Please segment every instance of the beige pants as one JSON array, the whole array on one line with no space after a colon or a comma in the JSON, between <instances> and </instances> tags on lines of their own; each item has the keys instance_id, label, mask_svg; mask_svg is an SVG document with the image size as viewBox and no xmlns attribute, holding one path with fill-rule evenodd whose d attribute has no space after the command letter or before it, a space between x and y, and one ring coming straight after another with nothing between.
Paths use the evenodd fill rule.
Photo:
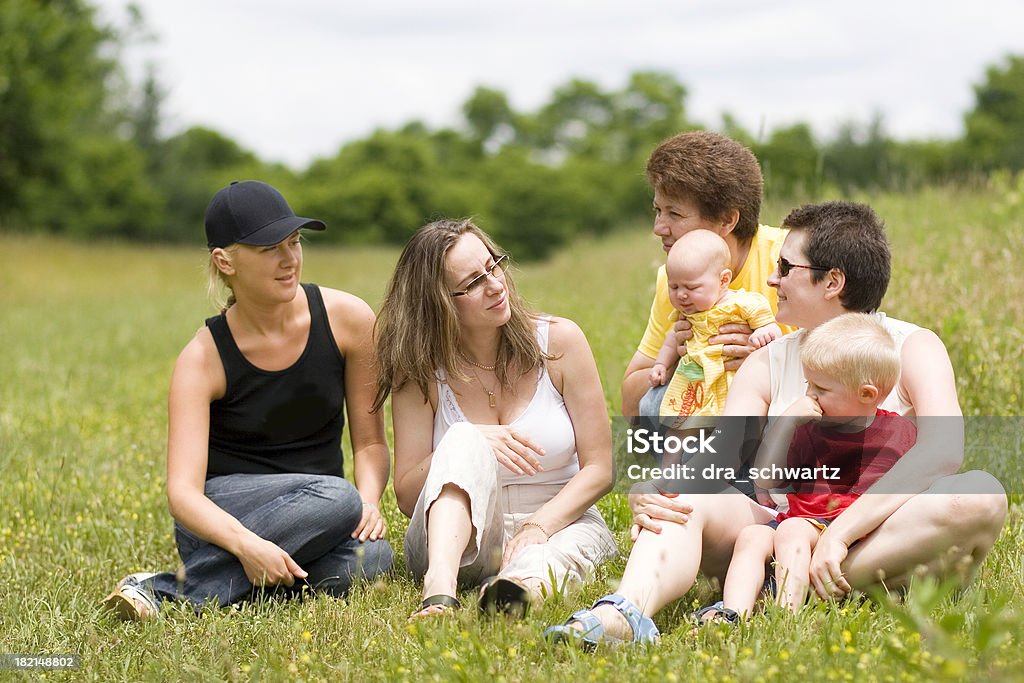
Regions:
<instances>
[{"instance_id":1,"label":"beige pants","mask_svg":"<svg viewBox=\"0 0 1024 683\"><path fill-rule=\"evenodd\" d=\"M427 568L427 513L445 485L454 484L469 496L473 534L460 562L459 583L475 585L485 578L499 573L503 549L530 516L559 492L564 484L524 484L499 487L498 465L483 434L470 423L457 423L451 426L435 450L426 480L417 502L405 539L405 561L417 580L421 579ZM579 519L551 536L547 543L531 545L521 550L499 574L520 580L539 579L548 593L553 585L561 589L569 584L581 581L599 565L618 554L615 542L597 507L591 506Z\"/></svg>"}]
</instances>

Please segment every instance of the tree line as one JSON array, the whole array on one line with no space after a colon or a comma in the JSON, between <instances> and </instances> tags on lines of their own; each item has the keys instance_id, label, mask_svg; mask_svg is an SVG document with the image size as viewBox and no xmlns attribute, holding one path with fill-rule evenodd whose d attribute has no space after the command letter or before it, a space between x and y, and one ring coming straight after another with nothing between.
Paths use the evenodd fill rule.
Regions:
<instances>
[{"instance_id":1,"label":"tree line","mask_svg":"<svg viewBox=\"0 0 1024 683\"><path fill-rule=\"evenodd\" d=\"M687 88L669 73L636 71L620 89L606 89L589 80L573 79L554 89L546 103L532 111L514 110L503 91L480 85L462 105L462 121L456 126L433 129L418 120L345 144L333 156L317 159L300 171L265 161L221 132L198 126L168 137L160 135L162 88L152 70L141 85L129 84L118 61L118 47L144 28L139 14L122 30L103 25L86 0L0 0L0 185L0 229L141 240L197 242L206 203L215 190L234 179L263 179L279 187L304 214L322 218L331 228L323 238L348 243L379 242L401 245L420 224L440 216L473 216L519 257L540 257L580 233L601 234L646 214L650 205L642 170L648 153L661 140L677 132L704 127L686 111ZM1024 169L1024 56L1009 56L988 68L974 89L975 105L965 116L965 131L961 138L899 141L887 134L881 114L867 122L846 122L829 139L819 139L805 122L754 135L726 113L719 130L749 145L762 163L768 196L795 200L872 189L898 190L981 177L997 169Z\"/></svg>"}]
</instances>

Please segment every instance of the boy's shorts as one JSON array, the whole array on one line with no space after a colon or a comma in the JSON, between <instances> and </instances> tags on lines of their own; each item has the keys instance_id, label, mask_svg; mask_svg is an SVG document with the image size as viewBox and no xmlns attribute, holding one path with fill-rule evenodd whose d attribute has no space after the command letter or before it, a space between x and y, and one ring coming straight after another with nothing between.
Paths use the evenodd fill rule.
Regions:
<instances>
[{"instance_id":1,"label":"boy's shorts","mask_svg":"<svg viewBox=\"0 0 1024 683\"><path fill-rule=\"evenodd\" d=\"M799 518L803 519L818 529L819 535L827 529L832 520L820 518ZM766 522L766 525L773 529L777 529L781 522L777 519Z\"/></svg>"}]
</instances>

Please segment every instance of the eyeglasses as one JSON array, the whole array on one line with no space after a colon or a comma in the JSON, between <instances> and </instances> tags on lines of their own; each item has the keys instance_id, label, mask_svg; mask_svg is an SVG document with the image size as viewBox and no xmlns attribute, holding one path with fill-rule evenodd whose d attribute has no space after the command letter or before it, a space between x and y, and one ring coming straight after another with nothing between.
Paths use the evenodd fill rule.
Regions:
<instances>
[{"instance_id":1,"label":"eyeglasses","mask_svg":"<svg viewBox=\"0 0 1024 683\"><path fill-rule=\"evenodd\" d=\"M811 265L793 264L783 257L778 257L777 266L780 276L781 277L786 277L793 268L803 268L816 271L828 271L832 268Z\"/></svg>"},{"instance_id":2,"label":"eyeglasses","mask_svg":"<svg viewBox=\"0 0 1024 683\"><path fill-rule=\"evenodd\" d=\"M485 283L489 275L496 279L501 275L507 267L509 258L508 255L501 255L495 259L494 263L481 274L469 282L464 289L450 293L452 297L468 295L480 290L479 289Z\"/></svg>"}]
</instances>

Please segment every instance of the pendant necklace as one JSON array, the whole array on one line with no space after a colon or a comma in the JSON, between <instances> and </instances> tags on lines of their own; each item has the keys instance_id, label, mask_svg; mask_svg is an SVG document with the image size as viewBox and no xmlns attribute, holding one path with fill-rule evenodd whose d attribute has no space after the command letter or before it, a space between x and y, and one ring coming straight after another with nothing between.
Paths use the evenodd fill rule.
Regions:
<instances>
[{"instance_id":1,"label":"pendant necklace","mask_svg":"<svg viewBox=\"0 0 1024 683\"><path fill-rule=\"evenodd\" d=\"M496 396L495 392L490 390L479 377L478 373L474 369L473 373L480 385L484 392L487 394L489 407L493 409L496 407ZM471 364L476 365L475 362Z\"/></svg>"}]
</instances>

